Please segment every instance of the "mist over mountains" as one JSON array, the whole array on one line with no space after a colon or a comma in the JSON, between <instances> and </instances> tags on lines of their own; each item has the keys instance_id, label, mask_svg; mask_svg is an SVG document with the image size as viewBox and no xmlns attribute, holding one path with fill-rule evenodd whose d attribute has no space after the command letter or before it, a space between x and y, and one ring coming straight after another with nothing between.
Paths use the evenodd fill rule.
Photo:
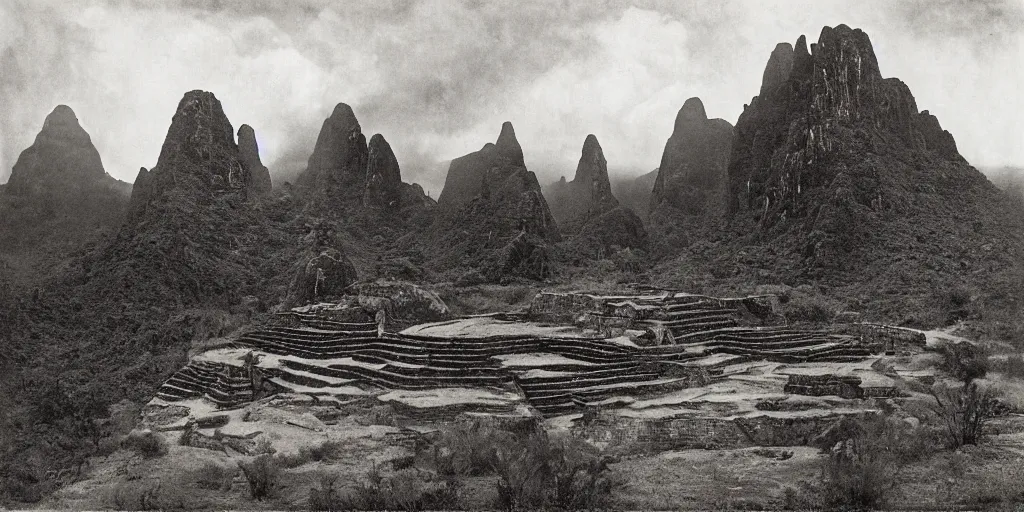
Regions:
<instances>
[{"instance_id":1,"label":"mist over mountains","mask_svg":"<svg viewBox=\"0 0 1024 512\"><path fill-rule=\"evenodd\" d=\"M545 2L526 3L513 11L486 4L389 2L372 8L303 0L295 10L264 2L119 2L99 0L74 3L17 0L0 6L0 102L7 106L0 118L0 181L5 181L18 152L32 141L32 127L56 104L70 104L86 122L112 176L130 182L140 166L151 167L163 134L150 120L173 108L183 90L202 89L216 93L230 117L244 120L257 131L264 164L285 181L303 168L316 140L316 125L343 98L371 131L385 133L407 176L437 197L445 177L435 164L472 151L503 120L517 125L528 163L546 184L572 166L579 141L592 132L601 140L614 176L620 168L637 175L658 166L662 140L670 136L674 111L690 96L701 97L711 118L720 117L734 124L751 92L759 86L763 62L747 49L769 47L795 33L813 33L820 26L844 22L876 35L880 65L910 84L922 109L931 110L957 138L961 152L975 165L1021 165L1016 120L1007 113L1021 110L1018 95L999 78L1017 68L1024 15L1018 2L904 2L862 6L827 2L762 4L765 12L799 12L777 20L753 13L741 2L724 2L712 9L693 9L671 2L615 2L550 10ZM971 24L987 30L963 30Z\"/></svg>"}]
</instances>

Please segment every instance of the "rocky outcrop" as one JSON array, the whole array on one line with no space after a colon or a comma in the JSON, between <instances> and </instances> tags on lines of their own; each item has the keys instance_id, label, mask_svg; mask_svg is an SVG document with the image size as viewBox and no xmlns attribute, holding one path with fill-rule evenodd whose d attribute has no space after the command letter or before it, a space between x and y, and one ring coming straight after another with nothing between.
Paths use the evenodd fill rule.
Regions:
<instances>
[{"instance_id":1,"label":"rocky outcrop","mask_svg":"<svg viewBox=\"0 0 1024 512\"><path fill-rule=\"evenodd\" d=\"M630 249L648 250L648 234L639 216L631 210L620 206L587 220L572 240L571 245L578 254L594 259L601 259L608 258L621 250Z\"/></svg>"},{"instance_id":2,"label":"rocky outcrop","mask_svg":"<svg viewBox=\"0 0 1024 512\"><path fill-rule=\"evenodd\" d=\"M269 193L272 189L272 183L270 173L268 168L262 164L259 154L258 146L254 130L248 124L243 124L238 131L238 146L243 164L250 174L250 190L257 195L263 195Z\"/></svg>"},{"instance_id":3,"label":"rocky outcrop","mask_svg":"<svg viewBox=\"0 0 1024 512\"><path fill-rule=\"evenodd\" d=\"M366 179L363 196L363 203L366 207L385 209L395 209L401 205L402 195L402 183L399 165L390 145L381 134L375 134L370 140L368 148L368 163L366 171Z\"/></svg>"},{"instance_id":4,"label":"rocky outcrop","mask_svg":"<svg viewBox=\"0 0 1024 512\"><path fill-rule=\"evenodd\" d=\"M367 311L375 314L379 309L385 309L386 321L389 326L408 326L451 319L453 314L437 294L412 283L401 281L378 280L374 282L357 284L351 287L358 295L354 300Z\"/></svg>"},{"instance_id":5,"label":"rocky outcrop","mask_svg":"<svg viewBox=\"0 0 1024 512\"><path fill-rule=\"evenodd\" d=\"M599 216L619 206L619 202L612 193L607 167L607 162L597 138L592 134L587 136L583 146L582 153L573 180L567 182L564 177L549 188L548 198L552 214L564 234L575 234L589 220Z\"/></svg>"},{"instance_id":6,"label":"rocky outcrop","mask_svg":"<svg viewBox=\"0 0 1024 512\"><path fill-rule=\"evenodd\" d=\"M233 129L216 97L210 92L195 90L186 93L179 103L169 128L156 165L150 171L140 170L132 195L130 221L137 222L145 217L164 216L168 207L193 207L228 196L244 201L251 186L251 175L235 142Z\"/></svg>"},{"instance_id":7,"label":"rocky outcrop","mask_svg":"<svg viewBox=\"0 0 1024 512\"><path fill-rule=\"evenodd\" d=\"M896 78L883 78L867 33L841 25L823 28L816 43L809 46L802 35L793 47L780 43L771 54L759 94L745 108L738 121L729 172L730 220L736 228L747 233L785 233L800 250L800 257L809 271L855 270L865 264L880 265L878 258L895 257L912 246L937 236L947 241L975 239L985 224L995 221L995 190L979 172L969 166L957 152L954 140L927 111L920 113L908 86ZM971 211L978 230L963 229L951 219L963 212ZM876 254L875 247L891 247Z\"/></svg>"},{"instance_id":8,"label":"rocky outcrop","mask_svg":"<svg viewBox=\"0 0 1024 512\"><path fill-rule=\"evenodd\" d=\"M72 109L65 105L58 105L46 118L32 145L20 154L7 184L0 189L0 251L14 250L51 245L70 249L101 231L115 228L121 222L127 203L131 185L115 179L104 171L100 155ZM31 256L27 258L39 261L48 260L63 251L44 250L47 254L41 259Z\"/></svg>"},{"instance_id":9,"label":"rocky outcrop","mask_svg":"<svg viewBox=\"0 0 1024 512\"><path fill-rule=\"evenodd\" d=\"M297 184L309 196L311 205L344 209L360 205L363 195L369 151L365 137L351 107L343 103L339 103L332 112L331 116L324 121L306 170L298 177Z\"/></svg>"},{"instance_id":10,"label":"rocky outcrop","mask_svg":"<svg viewBox=\"0 0 1024 512\"><path fill-rule=\"evenodd\" d=\"M298 304L316 303L330 297L342 296L348 287L357 280L356 271L350 260L339 250L335 248L322 248L299 263L290 295Z\"/></svg>"},{"instance_id":11,"label":"rocky outcrop","mask_svg":"<svg viewBox=\"0 0 1024 512\"><path fill-rule=\"evenodd\" d=\"M302 242L304 247L292 269L293 278L288 293L289 303L300 305L317 303L329 298L337 298L350 292L349 287L358 280L355 267L341 249L329 224L321 222L313 226Z\"/></svg>"},{"instance_id":12,"label":"rocky outcrop","mask_svg":"<svg viewBox=\"0 0 1024 512\"><path fill-rule=\"evenodd\" d=\"M668 250L689 244L695 238L705 237L710 231L718 230L724 223L727 208L728 168L733 136L733 126L723 119L708 119L703 104L699 98L689 98L677 114L672 136L668 139L652 192L650 206L650 228L653 234L661 240Z\"/></svg>"},{"instance_id":13,"label":"rocky outcrop","mask_svg":"<svg viewBox=\"0 0 1024 512\"><path fill-rule=\"evenodd\" d=\"M479 270L490 280L499 281L514 277L543 278L549 271L549 244L559 241L561 237L535 175L525 168L522 151L511 124L506 122L496 143L487 145L479 151L453 160L438 204L440 215L431 230L431 243L438 255L434 263L445 268L470 267Z\"/></svg>"}]
</instances>

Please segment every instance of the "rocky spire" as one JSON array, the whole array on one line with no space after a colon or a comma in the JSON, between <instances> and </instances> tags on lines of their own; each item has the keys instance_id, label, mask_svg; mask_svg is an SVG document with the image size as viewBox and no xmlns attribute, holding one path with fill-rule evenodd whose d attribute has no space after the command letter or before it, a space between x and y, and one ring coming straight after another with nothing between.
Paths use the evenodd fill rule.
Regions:
<instances>
[{"instance_id":1,"label":"rocky spire","mask_svg":"<svg viewBox=\"0 0 1024 512\"><path fill-rule=\"evenodd\" d=\"M773 51L765 68L763 75L761 89L761 94L764 94L766 90L776 87L788 79L792 71L794 60L794 51L793 46L786 42L778 44Z\"/></svg>"},{"instance_id":2,"label":"rocky spire","mask_svg":"<svg viewBox=\"0 0 1024 512\"><path fill-rule=\"evenodd\" d=\"M502 126L501 131L495 145L498 155L507 161L510 165L525 166L523 152L521 147L516 137L514 129L511 122L505 121Z\"/></svg>"},{"instance_id":3,"label":"rocky spire","mask_svg":"<svg viewBox=\"0 0 1024 512\"><path fill-rule=\"evenodd\" d=\"M496 143L487 143L480 150L452 160L443 189L438 199L438 206L443 211L454 211L471 200L483 191L483 175L487 170L497 166L508 169L525 167L522 148L517 141L512 123L505 121Z\"/></svg>"},{"instance_id":4,"label":"rocky spire","mask_svg":"<svg viewBox=\"0 0 1024 512\"><path fill-rule=\"evenodd\" d=\"M402 183L399 164L389 144L381 134L376 134L371 137L368 148L368 160L363 201L364 206L375 208L396 208L400 206L402 191Z\"/></svg>"},{"instance_id":5,"label":"rocky spire","mask_svg":"<svg viewBox=\"0 0 1024 512\"><path fill-rule=\"evenodd\" d=\"M78 189L95 185L106 177L99 153L93 145L90 136L81 126L73 110L65 105L59 105L46 117L41 130L37 135L33 144L22 152L12 170L6 191L16 195L35 195L58 189Z\"/></svg>"},{"instance_id":6,"label":"rocky spire","mask_svg":"<svg viewBox=\"0 0 1024 512\"><path fill-rule=\"evenodd\" d=\"M611 192L606 160L602 148L595 135L589 134L585 139L573 182L578 181L589 185L596 198L603 198L611 196Z\"/></svg>"},{"instance_id":7,"label":"rocky spire","mask_svg":"<svg viewBox=\"0 0 1024 512\"><path fill-rule=\"evenodd\" d=\"M549 192L550 199L549 204L553 215L564 233L575 234L586 221L618 206L618 202L612 193L607 168L607 162L596 136L590 133L585 140L573 181L566 182L564 178L550 187Z\"/></svg>"},{"instance_id":8,"label":"rocky spire","mask_svg":"<svg viewBox=\"0 0 1024 512\"><path fill-rule=\"evenodd\" d=\"M467 269L476 269L490 280L500 281L512 276L543 278L550 272L548 244L561 240L558 228L534 174L523 165L522 152L510 123L504 123L496 144L487 144L479 151L454 159L451 163L444 187L438 201L440 213L431 229L432 245L436 251L434 260Z\"/></svg>"},{"instance_id":9,"label":"rocky spire","mask_svg":"<svg viewBox=\"0 0 1024 512\"><path fill-rule=\"evenodd\" d=\"M254 130L250 125L242 124L238 131L238 145L239 151L243 164L249 172L251 177L250 184L250 189L257 194L265 194L270 192L272 188L272 183L270 173L268 168L262 164L259 154L258 146Z\"/></svg>"},{"instance_id":10,"label":"rocky spire","mask_svg":"<svg viewBox=\"0 0 1024 512\"><path fill-rule=\"evenodd\" d=\"M368 149L365 137L351 107L340 102L334 109L330 117L324 121L306 170L297 180L299 186L305 188L312 197L314 205L329 203L335 206L358 204L362 197L368 154Z\"/></svg>"},{"instance_id":11,"label":"rocky spire","mask_svg":"<svg viewBox=\"0 0 1024 512\"><path fill-rule=\"evenodd\" d=\"M727 172L733 136L733 126L722 119L708 119L703 104L699 98L689 98L684 104L677 115L672 135L667 141L651 197L651 228L654 233L660 230L676 232L715 229L725 217L728 177ZM677 243L688 243L684 239Z\"/></svg>"},{"instance_id":12,"label":"rocky spire","mask_svg":"<svg viewBox=\"0 0 1024 512\"><path fill-rule=\"evenodd\" d=\"M211 92L193 90L185 94L179 103L169 128L156 166L147 172L140 171L132 196L131 217L143 215L155 198L159 197L174 189L196 201L207 200L224 193L238 193L245 197L251 182L250 171L244 164L238 147L235 142L233 128L223 111L221 104Z\"/></svg>"},{"instance_id":13,"label":"rocky spire","mask_svg":"<svg viewBox=\"0 0 1024 512\"><path fill-rule=\"evenodd\" d=\"M824 28L808 53L806 37L800 36L794 47L792 69L784 83L778 81L781 71L769 73L782 59L778 45L766 69L766 85L739 117L729 171L730 215L735 222L750 222L766 231L781 223L796 222L808 232L790 231L796 236L804 236L808 248L804 250L818 268L847 265L853 248L873 245L868 242L881 228L870 223L891 216L886 209L899 209L899 219L906 219L918 200L907 197L908 191L927 190L935 194L948 194L943 201L947 206L968 197L967 189L984 195L985 178L964 163L952 138L927 111L919 113L911 89L897 78L883 78L869 36L860 30L841 25ZM916 225L925 226L927 217L934 214L931 210L921 215Z\"/></svg>"}]
</instances>

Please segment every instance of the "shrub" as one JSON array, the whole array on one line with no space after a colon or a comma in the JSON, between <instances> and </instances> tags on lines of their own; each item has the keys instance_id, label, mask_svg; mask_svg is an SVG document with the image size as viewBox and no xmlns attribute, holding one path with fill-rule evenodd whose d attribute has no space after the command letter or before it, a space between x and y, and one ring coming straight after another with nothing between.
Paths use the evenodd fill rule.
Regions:
<instances>
[{"instance_id":1,"label":"shrub","mask_svg":"<svg viewBox=\"0 0 1024 512\"><path fill-rule=\"evenodd\" d=\"M983 440L986 424L995 416L998 405L994 392L988 387L982 388L974 381L957 388L938 385L932 388L932 395L935 401L933 409L944 424L947 443L950 448L955 449L967 444L976 445Z\"/></svg>"},{"instance_id":2,"label":"shrub","mask_svg":"<svg viewBox=\"0 0 1024 512\"><path fill-rule=\"evenodd\" d=\"M495 469L498 477L497 486L498 506L506 510L525 508L554 507L564 509L587 509L600 508L606 505L613 489L613 482L610 477L607 459L601 457L593 447L572 437L565 437L553 441L546 433L538 432L516 442L503 446L497 450Z\"/></svg>"},{"instance_id":3,"label":"shrub","mask_svg":"<svg viewBox=\"0 0 1024 512\"><path fill-rule=\"evenodd\" d=\"M945 343L938 348L943 360L939 367L958 380L968 384L977 379L984 378L989 368L989 356L983 348L967 342L958 342L956 343Z\"/></svg>"},{"instance_id":4,"label":"shrub","mask_svg":"<svg viewBox=\"0 0 1024 512\"><path fill-rule=\"evenodd\" d=\"M320 487L316 487L310 488L308 500L309 509L313 511L328 511L332 512L336 511L345 510L348 503L344 502L335 485L338 478L336 475L325 475L321 481Z\"/></svg>"},{"instance_id":5,"label":"shrub","mask_svg":"<svg viewBox=\"0 0 1024 512\"><path fill-rule=\"evenodd\" d=\"M270 454L263 454L258 456L250 462L241 461L237 463L242 470L248 483L251 497L260 501L271 496L276 489L280 472L276 462Z\"/></svg>"},{"instance_id":6,"label":"shrub","mask_svg":"<svg viewBox=\"0 0 1024 512\"><path fill-rule=\"evenodd\" d=\"M513 441L511 434L480 425L459 426L441 432L434 441L418 450L417 457L439 474L447 476L462 475L475 476L493 473L495 462L496 450L499 446Z\"/></svg>"},{"instance_id":7,"label":"shrub","mask_svg":"<svg viewBox=\"0 0 1024 512\"><path fill-rule=\"evenodd\" d=\"M114 488L112 495L112 499L114 507L119 510L136 510L140 511L159 510L165 508L161 502L161 484L157 482L145 485L129 484L121 484Z\"/></svg>"},{"instance_id":8,"label":"shrub","mask_svg":"<svg viewBox=\"0 0 1024 512\"><path fill-rule=\"evenodd\" d=\"M1019 353L1008 356L1006 359L995 364L993 370L998 371L1006 376L1010 378L1024 380L1024 357Z\"/></svg>"},{"instance_id":9,"label":"shrub","mask_svg":"<svg viewBox=\"0 0 1024 512\"><path fill-rule=\"evenodd\" d=\"M793 290L788 299L783 306L783 310L787 319L792 322L801 322L824 323L829 322L835 315L838 309L825 297L814 293L810 293Z\"/></svg>"},{"instance_id":10,"label":"shrub","mask_svg":"<svg viewBox=\"0 0 1024 512\"><path fill-rule=\"evenodd\" d=\"M283 467L290 468L298 467L307 463L316 461L333 460L339 458L342 453L343 445L340 441L325 441L317 445L301 447L297 453L290 455L279 455L278 460Z\"/></svg>"},{"instance_id":11,"label":"shrub","mask_svg":"<svg viewBox=\"0 0 1024 512\"><path fill-rule=\"evenodd\" d=\"M355 486L346 493L340 493L336 485L337 477L331 476L323 478L320 488L310 488L309 505L311 510L402 510L411 511L452 509L458 506L461 484L452 478L439 483L433 480L430 473L423 473L413 470L402 470L388 477L383 477L376 466L367 475L364 481Z\"/></svg>"},{"instance_id":12,"label":"shrub","mask_svg":"<svg viewBox=\"0 0 1024 512\"><path fill-rule=\"evenodd\" d=\"M830 447L822 446L827 455L817 482L807 484L799 495L792 491L784 497L785 505L803 509L808 504L818 507L848 509L877 509L885 506L887 497L898 481L899 472L909 464L927 455L930 451L928 444L929 437L920 429L881 417L872 417L860 420L846 419L837 430L842 432L845 439Z\"/></svg>"},{"instance_id":13,"label":"shrub","mask_svg":"<svg viewBox=\"0 0 1024 512\"><path fill-rule=\"evenodd\" d=\"M230 490L235 473L232 469L213 462L208 462L195 472L195 481L201 488L213 490Z\"/></svg>"},{"instance_id":14,"label":"shrub","mask_svg":"<svg viewBox=\"0 0 1024 512\"><path fill-rule=\"evenodd\" d=\"M136 452L148 458L156 457L165 455L168 451L167 444L161 436L151 431L144 431L142 432L133 432L126 436L122 442L122 447Z\"/></svg>"}]
</instances>

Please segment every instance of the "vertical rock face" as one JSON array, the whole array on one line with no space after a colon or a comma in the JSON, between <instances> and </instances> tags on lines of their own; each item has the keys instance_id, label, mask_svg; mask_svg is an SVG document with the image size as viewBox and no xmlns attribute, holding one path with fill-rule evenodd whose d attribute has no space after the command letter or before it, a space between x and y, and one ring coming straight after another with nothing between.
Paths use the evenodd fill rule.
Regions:
<instances>
[{"instance_id":1,"label":"vertical rock face","mask_svg":"<svg viewBox=\"0 0 1024 512\"><path fill-rule=\"evenodd\" d=\"M216 97L210 92L195 90L185 94L175 112L156 165L149 171L141 170L133 190L129 216L135 221L153 211L159 216L161 208L153 208L153 204L185 206L179 203L171 204L161 200L170 195L177 199L188 197L200 204L225 195L236 196L243 201L253 180L235 142L233 129Z\"/></svg>"},{"instance_id":2,"label":"vertical rock face","mask_svg":"<svg viewBox=\"0 0 1024 512\"><path fill-rule=\"evenodd\" d=\"M272 183L269 169L263 165L259 156L258 146L253 128L244 123L238 130L238 148L243 164L250 174L250 189L256 194L261 195L269 193L272 189Z\"/></svg>"},{"instance_id":3,"label":"vertical rock face","mask_svg":"<svg viewBox=\"0 0 1024 512\"><path fill-rule=\"evenodd\" d=\"M499 159L503 165L525 167L523 151L516 137L513 125L507 121L503 123L498 139L495 144L495 148Z\"/></svg>"},{"instance_id":4,"label":"vertical rock face","mask_svg":"<svg viewBox=\"0 0 1024 512\"><path fill-rule=\"evenodd\" d=\"M440 214L432 229L432 244L437 252L437 264L449 267L469 267L480 271L488 280L499 281L513 277L542 278L549 272L547 244L559 241L560 235L535 175L526 169L521 148L510 123L505 122L496 143L487 145L479 151L453 160L438 202Z\"/></svg>"},{"instance_id":5,"label":"vertical rock face","mask_svg":"<svg viewBox=\"0 0 1024 512\"><path fill-rule=\"evenodd\" d=\"M731 211L763 210L762 221L770 224L784 215L801 216L808 214L800 198L809 190L830 185L842 168L831 163L845 160L867 173L865 157L858 163L852 161L857 153L880 153L884 150L926 151L947 160L962 162L951 136L942 130L933 116L918 112L914 98L905 84L895 78L883 79L868 36L860 30L841 25L835 28L825 27L808 55L804 36L797 40L790 76L780 82L781 67L770 74L767 69L760 93L744 111L737 126L738 139L730 173ZM878 197L879 183L876 177L872 186L858 179L860 201L867 206ZM780 45L773 53L768 67L779 61Z\"/></svg>"},{"instance_id":6,"label":"vertical rock face","mask_svg":"<svg viewBox=\"0 0 1024 512\"><path fill-rule=\"evenodd\" d=\"M771 55L760 92L745 109L737 123L734 149L729 169L730 212L735 223L751 222L765 230L782 223L801 226L807 235L805 255L821 266L842 265L854 248L865 245L885 226L878 223L895 214L902 218L927 212L917 206L922 200L921 191L948 197L947 201L964 202L969 195L986 193L987 181L958 154L952 137L927 111L919 113L913 96L903 81L882 77L869 37L860 30L842 26L823 28L818 40L808 51L805 37L798 38L790 60L787 45L781 43Z\"/></svg>"},{"instance_id":7,"label":"vertical rock face","mask_svg":"<svg viewBox=\"0 0 1024 512\"><path fill-rule=\"evenodd\" d=\"M375 134L370 140L368 148L368 160L363 197L363 204L368 207L386 209L395 209L402 205L402 183L399 165L390 145L381 134Z\"/></svg>"},{"instance_id":8,"label":"vertical rock face","mask_svg":"<svg viewBox=\"0 0 1024 512\"><path fill-rule=\"evenodd\" d=\"M573 180L566 183L565 178L550 187L549 202L552 214L565 234L576 234L586 221L617 207L619 203L612 193L607 168L607 162L597 138L593 135L588 135L584 143L581 156Z\"/></svg>"},{"instance_id":9,"label":"vertical rock face","mask_svg":"<svg viewBox=\"0 0 1024 512\"><path fill-rule=\"evenodd\" d=\"M689 98L677 115L672 135L667 142L652 192L650 207L651 230L668 245L674 247L688 244L693 236L701 236L707 231L717 229L723 224L727 201L728 177L727 172L733 137L733 126L722 119L708 119L703 105L699 98Z\"/></svg>"},{"instance_id":10,"label":"vertical rock face","mask_svg":"<svg viewBox=\"0 0 1024 512\"><path fill-rule=\"evenodd\" d=\"M368 149L365 137L351 107L343 103L339 103L332 112L331 116L324 121L306 170L297 180L298 186L306 190L311 197L311 204L318 205L340 207L359 205L363 195L368 156Z\"/></svg>"},{"instance_id":11,"label":"vertical rock face","mask_svg":"<svg viewBox=\"0 0 1024 512\"><path fill-rule=\"evenodd\" d=\"M784 42L777 45L770 57L763 74L761 89L762 94L769 89L776 87L788 79L792 70L795 55L793 46Z\"/></svg>"}]
</instances>

